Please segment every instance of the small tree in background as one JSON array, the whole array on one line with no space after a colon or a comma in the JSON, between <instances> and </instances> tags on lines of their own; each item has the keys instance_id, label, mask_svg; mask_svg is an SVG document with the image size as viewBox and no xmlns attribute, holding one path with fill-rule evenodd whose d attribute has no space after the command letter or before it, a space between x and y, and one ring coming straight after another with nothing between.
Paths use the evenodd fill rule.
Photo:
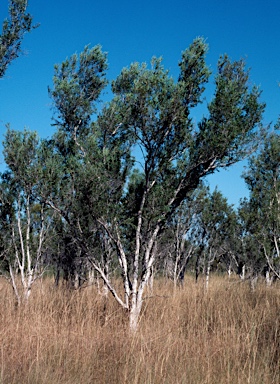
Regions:
<instances>
[{"instance_id":1,"label":"small tree in background","mask_svg":"<svg viewBox=\"0 0 280 384\"><path fill-rule=\"evenodd\" d=\"M244 199L240 209L240 214L243 219L244 226L247 234L247 244L250 243L252 247L247 247L248 252L248 256L257 274L265 270L267 274L267 282L270 280L269 273L280 279L280 253L279 249L280 245L280 165L280 139L278 133L274 132L267 136L262 149L260 153L250 158L249 162L248 169L244 174L244 178L250 192L249 200Z\"/></svg>"},{"instance_id":2,"label":"small tree in background","mask_svg":"<svg viewBox=\"0 0 280 384\"><path fill-rule=\"evenodd\" d=\"M196 255L200 247L201 234L200 217L203 209L205 196L207 192L207 188L202 184L186 198L186 199L177 209L171 217L167 221L158 242L157 251L159 254L157 257L156 264L157 268L163 272L165 276L167 276L173 280L174 286L179 284L183 285L186 271L189 263Z\"/></svg>"},{"instance_id":3,"label":"small tree in background","mask_svg":"<svg viewBox=\"0 0 280 384\"><path fill-rule=\"evenodd\" d=\"M198 256L202 264L205 275L205 282L206 288L208 290L210 273L211 267L215 264L227 269L229 274L236 259L233 253L236 245L240 240L237 234L237 216L232 206L228 204L227 199L223 196L221 192L216 189L211 194L209 190L207 194L206 194L202 203L202 207L198 222L200 228L198 242L200 245L202 252Z\"/></svg>"},{"instance_id":4,"label":"small tree in background","mask_svg":"<svg viewBox=\"0 0 280 384\"><path fill-rule=\"evenodd\" d=\"M36 133L32 133L27 131L19 132L8 129L5 137L4 146L4 157L8 169L1 175L0 192L0 204L1 212L0 219L2 248L1 251L1 259L2 271L4 275L11 283L18 302L18 304L28 300L34 282L44 273L44 257L47 251L47 247L48 237L52 223L52 213L45 202L40 197L38 193L38 187L42 181L42 171L39 159L40 155L40 145ZM21 279L18 279L18 272Z\"/></svg>"}]
</instances>

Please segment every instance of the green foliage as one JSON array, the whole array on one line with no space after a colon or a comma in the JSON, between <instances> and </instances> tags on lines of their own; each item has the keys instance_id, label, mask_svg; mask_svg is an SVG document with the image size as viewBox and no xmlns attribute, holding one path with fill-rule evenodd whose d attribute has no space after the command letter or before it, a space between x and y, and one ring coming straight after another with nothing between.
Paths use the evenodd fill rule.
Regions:
<instances>
[{"instance_id":1,"label":"green foliage","mask_svg":"<svg viewBox=\"0 0 280 384\"><path fill-rule=\"evenodd\" d=\"M11 62L18 57L21 52L21 46L23 38L26 33L31 31L35 27L32 24L32 19L31 15L27 11L27 0L10 0L9 11L9 17L3 23L2 28L2 32L0 36L0 78L2 78Z\"/></svg>"},{"instance_id":2,"label":"green foliage","mask_svg":"<svg viewBox=\"0 0 280 384\"><path fill-rule=\"evenodd\" d=\"M187 50L182 53L182 58L179 63L180 71L178 82L182 93L180 94L186 106L195 107L197 104L202 102L201 97L205 89L205 85L208 81L209 77L211 73L205 62L205 56L207 52L208 48L205 42L202 38L196 38Z\"/></svg>"},{"instance_id":3,"label":"green foliage","mask_svg":"<svg viewBox=\"0 0 280 384\"><path fill-rule=\"evenodd\" d=\"M26 130L22 132L12 130L8 127L3 144L4 149L3 152L5 161L13 177L14 181L20 185L24 188L31 189L33 184L35 184L34 180L36 180L36 160L38 151L39 141L38 137L36 132L30 132Z\"/></svg>"},{"instance_id":4,"label":"green foliage","mask_svg":"<svg viewBox=\"0 0 280 384\"><path fill-rule=\"evenodd\" d=\"M267 259L279 269L279 261L280 257L279 250L280 218L280 140L278 132L273 132L267 136L264 142L263 147L258 154L250 158L248 169L244 174L244 178L250 192L249 200L243 200L240 210L240 213L247 236L247 242L255 243L254 247L255 251L255 257L262 260L262 264L266 264Z\"/></svg>"},{"instance_id":5,"label":"green foliage","mask_svg":"<svg viewBox=\"0 0 280 384\"><path fill-rule=\"evenodd\" d=\"M208 193L205 197L201 214L200 220L202 231L202 236L201 241L208 250L208 254L210 250L221 256L229 251L235 238L235 231L237 227L237 216L232 206L228 204L227 199L223 196L221 192L216 189L212 193Z\"/></svg>"},{"instance_id":6,"label":"green foliage","mask_svg":"<svg viewBox=\"0 0 280 384\"><path fill-rule=\"evenodd\" d=\"M49 93L53 100L55 110L58 114L54 124L75 136L79 134L79 130L87 126L93 112L95 112L94 105L102 90L107 84L107 80L104 78L107 67L106 54L103 53L100 46L96 46L92 48L86 47L79 55L75 54L61 64L55 66L55 73L53 78L54 90L49 89Z\"/></svg>"},{"instance_id":7,"label":"green foliage","mask_svg":"<svg viewBox=\"0 0 280 384\"><path fill-rule=\"evenodd\" d=\"M11 281L18 303L28 298L31 290L31 286L44 270L44 265L54 233L53 224L54 213L50 210L42 196L40 186L44 182L42 178L43 174L40 161L41 151L41 144L36 133L25 130L21 132L12 130L8 127L3 144L7 170L1 175L0 184L0 242L1 252L0 256L1 270ZM20 274L21 280L16 279L16 273Z\"/></svg>"},{"instance_id":8,"label":"green foliage","mask_svg":"<svg viewBox=\"0 0 280 384\"><path fill-rule=\"evenodd\" d=\"M231 62L226 55L221 57L218 63L218 69L216 77L216 89L214 98L208 105L209 113L209 117L203 119L199 125L199 129L195 136L195 141L191 153L192 161L199 163L206 169L215 161L217 167L226 167L240 160L250 153L255 150L259 141L259 134L258 125L260 124L265 104L258 101L262 92L256 87L250 88L248 83L249 73L245 69L245 64L243 60L235 62Z\"/></svg>"},{"instance_id":9,"label":"green foliage","mask_svg":"<svg viewBox=\"0 0 280 384\"><path fill-rule=\"evenodd\" d=\"M182 55L182 59L179 64L180 68L179 80L176 85L173 79L163 67L161 63L162 59L152 58L151 69L148 69L146 64L133 63L129 68L125 68L113 84L113 90L117 97L122 108L124 117L126 117L126 124L121 126L120 129L130 130L135 142L141 149L145 162L145 172L151 176L158 172L163 174L171 168L174 163L180 159L190 142L190 133L193 128L189 114L189 110L200 102L200 98L204 88L204 84L208 81L209 71L205 63L206 45L202 39L197 39Z\"/></svg>"}]
</instances>

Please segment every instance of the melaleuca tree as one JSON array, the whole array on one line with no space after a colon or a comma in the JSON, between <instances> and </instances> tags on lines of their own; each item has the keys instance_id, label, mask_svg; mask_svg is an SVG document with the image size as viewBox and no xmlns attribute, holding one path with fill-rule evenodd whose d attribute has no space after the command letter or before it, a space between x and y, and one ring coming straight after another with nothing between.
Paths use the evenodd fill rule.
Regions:
<instances>
[{"instance_id":1,"label":"melaleuca tree","mask_svg":"<svg viewBox=\"0 0 280 384\"><path fill-rule=\"evenodd\" d=\"M210 271L211 267L215 264L220 266L220 268L229 270L236 262L236 256L234 250L236 251L237 245L239 243L238 232L238 225L237 216L232 206L228 204L227 199L223 196L221 192L215 189L212 194L208 189L208 193L206 194L202 203L203 206L198 220L198 224L200 228L198 242L202 245L201 249L202 251L200 256L206 279L206 288L208 288Z\"/></svg>"},{"instance_id":2,"label":"melaleuca tree","mask_svg":"<svg viewBox=\"0 0 280 384\"><path fill-rule=\"evenodd\" d=\"M92 264L120 305L128 311L131 329L136 329L142 307L144 290L148 283L157 254L155 250L159 236L166 223L185 199L199 184L202 178L221 167L226 167L242 159L257 146L259 135L258 129L264 107L259 101L260 90L249 87L249 76L243 61L231 62L226 56L220 59L215 82L216 88L213 100L208 104L209 114L196 127L191 117L191 112L202 100L202 95L211 73L205 62L207 47L203 39L198 38L183 52L179 67L180 71L177 83L163 67L161 59L153 58L150 67L136 63L123 70L112 85L113 98L99 114L95 122L90 124L90 114L94 111L88 108L97 98L91 99L92 93L85 91L91 82L84 81L83 72L76 68L78 61L70 59L55 70L54 89L51 93L58 116L58 132L55 137L57 154L61 159L61 190L66 191L67 200L59 193L50 197L48 204L61 213L73 229L72 234L92 260ZM101 266L91 253L90 240L97 222L114 245L123 279L124 292L119 292L105 274ZM130 176L132 167L140 169L141 177ZM99 78L95 84L100 92L104 83ZM134 164L132 153L139 153ZM138 198L133 205L131 195ZM95 74L94 70L85 73ZM84 66L90 64L86 59ZM99 75L104 73L101 69Z\"/></svg>"},{"instance_id":3,"label":"melaleuca tree","mask_svg":"<svg viewBox=\"0 0 280 384\"><path fill-rule=\"evenodd\" d=\"M1 213L0 217L2 252L1 257L2 273L12 284L18 303L19 304L29 298L33 284L43 273L45 269L44 258L47 253L50 228L52 221L52 214L45 201L42 200L38 192L38 187L42 179L42 169L39 159L40 147L40 143L36 133L26 131L22 132L14 131L8 128L3 144L4 150L4 158L8 169L1 175L0 186L0 195Z\"/></svg>"},{"instance_id":4,"label":"melaleuca tree","mask_svg":"<svg viewBox=\"0 0 280 384\"><path fill-rule=\"evenodd\" d=\"M142 166L145 181L137 215L137 224L135 228L135 245L133 271L130 295L131 297L131 326L134 327L140 311L143 291L148 279L154 260L153 246L167 218L172 215L190 191L196 188L202 178L219 167L225 167L241 159L254 148L258 134L255 130L260 121L264 105L259 103L259 90L256 88L248 89L248 73L244 69L244 61L231 63L227 57L222 57L218 64L218 73L216 77L216 92L213 100L209 105L209 115L195 128L189 113L199 102L210 72L205 63L206 44L198 38L183 54L180 64L180 73L177 84L170 78L158 59L153 59L151 70L144 65L133 64L129 69L124 69L112 86L121 107L125 122L117 128L121 132L130 132L135 144L141 152L143 157Z\"/></svg>"},{"instance_id":5,"label":"melaleuca tree","mask_svg":"<svg viewBox=\"0 0 280 384\"><path fill-rule=\"evenodd\" d=\"M240 214L243 220L246 236L245 240L247 257L256 274L261 272L265 269L280 279L280 254L279 249L280 245L279 241L280 235L280 139L278 132L273 132L266 137L262 150L257 154L249 159L248 169L244 174L244 178L250 193L249 199L243 201L240 210Z\"/></svg>"},{"instance_id":6,"label":"melaleuca tree","mask_svg":"<svg viewBox=\"0 0 280 384\"><path fill-rule=\"evenodd\" d=\"M31 31L34 27L32 25L32 19L31 15L27 11L28 0L9 0L9 17L5 19L2 25L2 31L0 37L0 78L3 77L7 69L11 62L19 56L21 52L21 46L23 38L26 33Z\"/></svg>"},{"instance_id":7,"label":"melaleuca tree","mask_svg":"<svg viewBox=\"0 0 280 384\"><path fill-rule=\"evenodd\" d=\"M256 239L253 234L258 232L263 225L260 221L256 220L256 216L253 214L252 209L253 208L248 199L241 199L240 205L238 209L238 214L241 231L241 236L242 246L241 251L239 257L239 268L238 272L242 280L249 279L252 281L260 275L261 275L266 267L267 263L264 256L261 245Z\"/></svg>"},{"instance_id":8,"label":"melaleuca tree","mask_svg":"<svg viewBox=\"0 0 280 384\"><path fill-rule=\"evenodd\" d=\"M155 262L157 270L172 279L175 285L179 284L183 286L186 269L188 265L194 258L201 246L200 232L201 232L199 224L200 216L203 209L205 196L207 188L202 184L189 194L179 207L176 210L173 215L169 217L158 239L157 252L157 259Z\"/></svg>"}]
</instances>

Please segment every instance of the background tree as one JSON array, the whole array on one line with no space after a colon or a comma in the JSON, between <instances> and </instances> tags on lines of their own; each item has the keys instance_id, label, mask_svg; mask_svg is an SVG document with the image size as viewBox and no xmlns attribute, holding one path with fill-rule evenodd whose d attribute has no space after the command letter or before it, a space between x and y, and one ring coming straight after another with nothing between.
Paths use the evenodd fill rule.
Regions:
<instances>
[{"instance_id":1,"label":"background tree","mask_svg":"<svg viewBox=\"0 0 280 384\"><path fill-rule=\"evenodd\" d=\"M244 199L241 205L240 212L246 233L246 244L247 258L253 267L255 275L265 271L267 272L267 281L269 281L269 273L280 279L280 255L279 251L280 227L280 178L279 174L280 166L280 140L278 132L273 132L267 136L262 149L258 154L250 158L249 162L248 169L244 174L244 178L250 192L250 196L248 200Z\"/></svg>"},{"instance_id":2,"label":"background tree","mask_svg":"<svg viewBox=\"0 0 280 384\"><path fill-rule=\"evenodd\" d=\"M9 17L4 20L2 27L2 32L0 36L0 78L2 78L11 62L19 56L22 51L21 46L23 38L26 33L31 31L35 27L32 24L32 19L31 15L27 11L28 0L9 0Z\"/></svg>"},{"instance_id":3,"label":"background tree","mask_svg":"<svg viewBox=\"0 0 280 384\"><path fill-rule=\"evenodd\" d=\"M215 265L221 269L231 270L232 266L236 259L234 256L234 251L239 240L236 233L237 227L237 216L232 206L228 204L227 200L216 188L211 194L209 190L207 194L206 194L202 203L203 206L198 220L198 224L200 228L198 241L200 245L201 252L198 256L202 265L205 276L205 281L206 289L208 289L211 266Z\"/></svg>"},{"instance_id":4,"label":"background tree","mask_svg":"<svg viewBox=\"0 0 280 384\"><path fill-rule=\"evenodd\" d=\"M200 218L203 208L206 191L206 187L202 184L187 197L185 201L181 204L170 218L169 218L164 227L158 241L157 251L158 255L156 262L157 269L163 273L166 276L173 279L175 285L179 284L183 285L187 266L196 255L201 245L200 242L201 233Z\"/></svg>"},{"instance_id":5,"label":"background tree","mask_svg":"<svg viewBox=\"0 0 280 384\"><path fill-rule=\"evenodd\" d=\"M52 222L52 214L45 201L40 198L38 192L38 187L42 179L42 171L39 159L40 155L40 144L36 134L27 131L19 132L8 129L3 143L4 149L4 156L7 166L7 170L1 175L0 192L1 215L0 218L2 249L1 258L2 272L12 284L18 303L28 300L30 295L32 286L37 279L42 276L44 269L44 258L47 253L48 236ZM18 279L18 273L19 271L20 279Z\"/></svg>"}]
</instances>

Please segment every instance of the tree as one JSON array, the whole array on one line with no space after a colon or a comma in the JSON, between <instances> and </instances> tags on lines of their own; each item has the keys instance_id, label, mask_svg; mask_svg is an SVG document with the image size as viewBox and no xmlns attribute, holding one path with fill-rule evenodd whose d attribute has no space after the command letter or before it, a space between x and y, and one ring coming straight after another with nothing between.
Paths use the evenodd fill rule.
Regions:
<instances>
[{"instance_id":1,"label":"tree","mask_svg":"<svg viewBox=\"0 0 280 384\"><path fill-rule=\"evenodd\" d=\"M177 82L164 70L161 59L153 58L149 69L146 64L133 63L129 68L125 68L112 84L113 98L99 114L95 123L90 124L90 113L94 110L92 106L106 83L102 79L105 68L104 56L98 47L90 60L74 57L57 67L54 82L54 89L50 91L58 117L59 130L55 138L61 162L61 188L69 199L68 204L61 193L49 195L48 204L62 215L72 228L72 235L91 260L93 266L117 301L129 314L130 329L136 330L143 302L143 295L148 282L157 256L155 251L158 238L168 220L192 191L196 189L202 178L212 173L220 167L227 167L244 158L257 146L259 138L258 130L265 104L259 103L260 91L255 87L249 88L249 76L243 61L231 62L226 55L219 60L215 84L216 88L214 97L208 106L209 114L195 127L191 117L191 110L200 103L210 72L205 62L207 47L203 39L198 38L183 53L179 64L180 72ZM97 223L114 245L123 279L124 293L120 293L108 278L99 262L92 253L90 240ZM141 176L136 179L130 176L132 167L139 168ZM140 155L135 163L132 155L135 148ZM132 206L131 195L132 191L137 198ZM95 92L86 92L92 86L97 88ZM87 71L93 64L94 71ZM82 55L88 56L88 51Z\"/></svg>"},{"instance_id":2,"label":"tree","mask_svg":"<svg viewBox=\"0 0 280 384\"><path fill-rule=\"evenodd\" d=\"M35 27L32 24L32 19L31 15L27 11L28 0L10 0L9 11L9 18L5 19L2 26L2 32L0 36L0 78L2 78L11 62L19 56L21 52L21 46L24 35L29 32Z\"/></svg>"},{"instance_id":3,"label":"tree","mask_svg":"<svg viewBox=\"0 0 280 384\"><path fill-rule=\"evenodd\" d=\"M211 267L216 263L221 265L225 264L227 271L232 270L232 264L237 260L234 256L234 250L239 242L239 239L237 235L237 216L232 206L228 204L227 199L223 196L221 192L216 189L212 193L208 190L202 203L203 206L198 221L200 237L197 241L200 242L202 253L199 257L203 256L203 268L205 272L206 280L205 285L207 290L209 285L209 280Z\"/></svg>"},{"instance_id":4,"label":"tree","mask_svg":"<svg viewBox=\"0 0 280 384\"><path fill-rule=\"evenodd\" d=\"M179 283L183 285L187 266L193 257L198 253L201 246L201 230L200 219L205 201L205 195L208 189L202 184L188 196L176 210L173 215L169 218L164 227L158 241L157 251L158 255L155 261L157 267L162 269L163 271L168 277L173 279L174 286Z\"/></svg>"},{"instance_id":5,"label":"tree","mask_svg":"<svg viewBox=\"0 0 280 384\"><path fill-rule=\"evenodd\" d=\"M267 281L269 281L269 273L280 279L280 254L279 249L280 245L279 241L280 237L280 138L278 133L273 132L267 136L264 142L262 150L256 155L249 159L248 169L244 174L244 178L250 192L250 196L248 200L244 199L241 205L240 212L246 232L247 246L247 257L250 261L256 273L260 273L266 269L267 275Z\"/></svg>"},{"instance_id":6,"label":"tree","mask_svg":"<svg viewBox=\"0 0 280 384\"><path fill-rule=\"evenodd\" d=\"M21 132L14 131L8 128L3 144L5 161L8 168L1 176L0 191L0 202L1 214L0 218L1 238L1 273L11 282L18 304L27 301L30 295L32 287L35 281L42 276L44 269L44 261L48 248L47 246L50 229L52 222L52 215L45 202L38 196L38 187L42 181L42 171L39 160L40 154L40 145L36 133L32 133L27 131ZM20 276L20 281L18 278L18 271Z\"/></svg>"}]
</instances>

